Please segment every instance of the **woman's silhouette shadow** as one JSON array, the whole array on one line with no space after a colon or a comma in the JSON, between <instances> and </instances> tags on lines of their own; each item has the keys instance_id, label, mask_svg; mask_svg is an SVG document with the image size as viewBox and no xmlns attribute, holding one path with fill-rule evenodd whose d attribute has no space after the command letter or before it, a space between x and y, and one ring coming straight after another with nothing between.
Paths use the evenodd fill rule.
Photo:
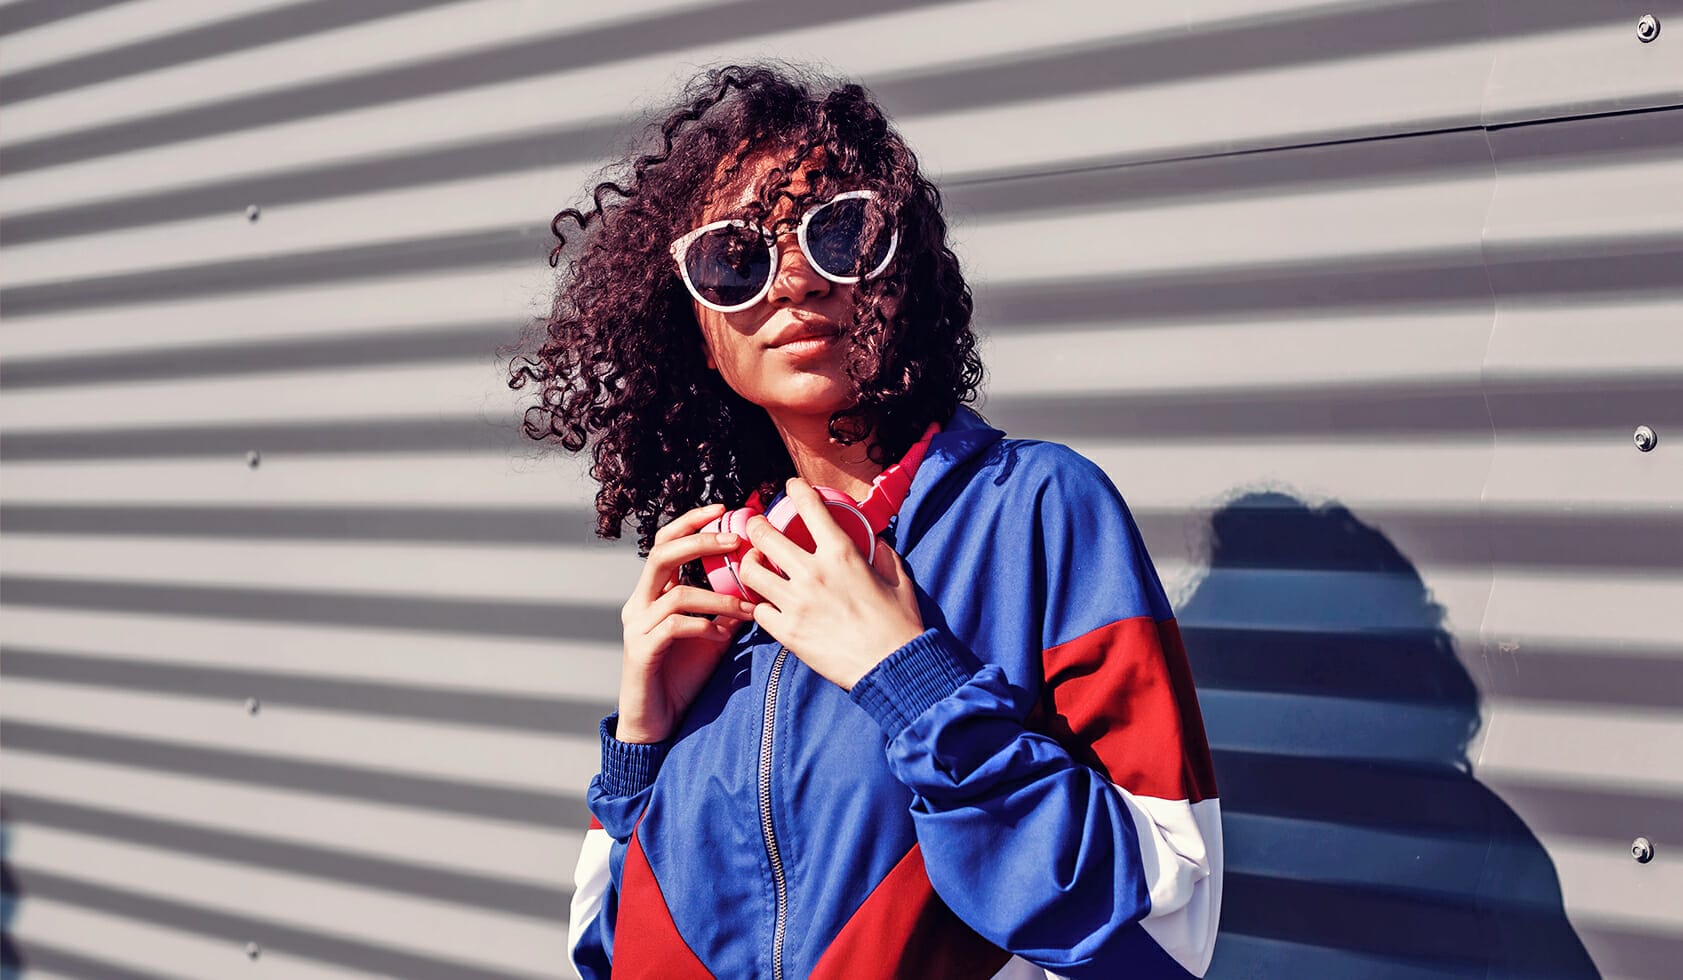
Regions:
<instances>
[{"instance_id":1,"label":"woman's silhouette shadow","mask_svg":"<svg viewBox=\"0 0 1683 980\"><path fill-rule=\"evenodd\" d=\"M1221 930L1211 977L1512 977L1591 978L1600 976L1565 916L1553 862L1517 814L1471 774L1467 749L1480 724L1479 692L1456 654L1441 608L1433 601L1415 568L1385 536L1336 504L1314 507L1281 493L1249 493L1225 506L1212 517L1208 574L1178 611L1214 752L1224 816L1227 863Z\"/></svg>"}]
</instances>

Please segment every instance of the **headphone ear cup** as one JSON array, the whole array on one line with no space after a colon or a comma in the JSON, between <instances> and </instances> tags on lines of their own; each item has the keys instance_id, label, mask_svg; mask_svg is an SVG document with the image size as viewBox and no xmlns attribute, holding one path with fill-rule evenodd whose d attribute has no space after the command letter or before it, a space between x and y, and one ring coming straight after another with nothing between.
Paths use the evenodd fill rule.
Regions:
<instances>
[{"instance_id":1,"label":"headphone ear cup","mask_svg":"<svg viewBox=\"0 0 1683 980\"><path fill-rule=\"evenodd\" d=\"M832 517L853 542L863 556L870 560L874 555L876 540L868 519L855 501L842 491L817 485L816 490L829 508ZM791 500L784 496L766 515L769 522L793 542L810 553L816 551L816 544Z\"/></svg>"},{"instance_id":2,"label":"headphone ear cup","mask_svg":"<svg viewBox=\"0 0 1683 980\"><path fill-rule=\"evenodd\" d=\"M759 597L752 594L740 581L737 571L743 557L751 546L746 539L746 525L751 513L747 508L740 508L729 512L705 526L702 530L708 533L736 533L740 539L738 546L733 552L721 555L707 555L702 558L702 564L710 586L714 591L724 595L758 601Z\"/></svg>"},{"instance_id":3,"label":"headphone ear cup","mask_svg":"<svg viewBox=\"0 0 1683 980\"><path fill-rule=\"evenodd\" d=\"M815 551L815 545L792 501L786 496L777 501L765 515L768 522L793 543L809 552ZM769 567L777 568L768 556L766 560Z\"/></svg>"}]
</instances>

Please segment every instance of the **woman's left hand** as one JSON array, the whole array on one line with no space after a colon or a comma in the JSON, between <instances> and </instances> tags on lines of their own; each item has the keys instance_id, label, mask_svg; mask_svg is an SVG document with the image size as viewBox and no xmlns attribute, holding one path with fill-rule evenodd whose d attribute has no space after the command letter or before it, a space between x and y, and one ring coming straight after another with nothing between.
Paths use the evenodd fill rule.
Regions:
<instances>
[{"instance_id":1,"label":"woman's left hand","mask_svg":"<svg viewBox=\"0 0 1683 980\"><path fill-rule=\"evenodd\" d=\"M829 508L811 485L799 478L790 479L786 491L817 546L810 554L776 529L763 517L752 518L745 529L753 547L741 562L741 582L765 599L754 607L754 620L824 678L847 690L882 660L924 631L912 581L897 553L879 538L873 561L869 563L830 514ZM782 576L766 565L766 557L782 570Z\"/></svg>"}]
</instances>

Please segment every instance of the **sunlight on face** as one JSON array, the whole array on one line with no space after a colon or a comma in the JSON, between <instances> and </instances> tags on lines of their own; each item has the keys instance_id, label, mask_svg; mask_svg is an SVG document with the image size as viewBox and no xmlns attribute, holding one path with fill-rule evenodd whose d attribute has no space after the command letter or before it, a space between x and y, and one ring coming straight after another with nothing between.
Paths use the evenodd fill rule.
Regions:
<instances>
[{"instance_id":1,"label":"sunlight on face","mask_svg":"<svg viewBox=\"0 0 1683 980\"><path fill-rule=\"evenodd\" d=\"M829 281L810 266L797 244L793 228L779 238L779 259L768 295L747 309L725 314L692 302L709 368L716 370L734 391L774 416L824 416L847 407L854 395L845 371L842 333L851 327L854 287ZM756 196L756 188L769 171L782 162L773 151L748 158L737 177L711 195L701 219L702 224L738 215ZM816 164L810 157L785 190L796 198L810 189L804 170ZM767 224L790 217L790 200L780 199Z\"/></svg>"}]
</instances>

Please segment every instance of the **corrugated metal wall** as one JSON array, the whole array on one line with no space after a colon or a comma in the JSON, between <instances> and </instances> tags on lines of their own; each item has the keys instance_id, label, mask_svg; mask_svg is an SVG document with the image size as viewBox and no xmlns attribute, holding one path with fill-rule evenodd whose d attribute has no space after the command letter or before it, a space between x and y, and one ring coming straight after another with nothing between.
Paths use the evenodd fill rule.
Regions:
<instances>
[{"instance_id":1,"label":"corrugated metal wall","mask_svg":"<svg viewBox=\"0 0 1683 980\"><path fill-rule=\"evenodd\" d=\"M1015 434L1063 439L1102 462L1131 502L1179 606L1218 757L1231 865L1215 976L1484 977L1489 959L1527 975L1669 978L1683 954L1683 338L1683 4L1543 0L802 3L766 0L355 2L320 0L14 0L0 5L0 731L8 970L71 977L537 977L564 974L565 909L599 718L616 692L618 608L638 569L630 548L597 544L579 466L523 447L495 349L545 303L549 220L633 134L628 126L701 64L760 55L817 61L873 85L946 189L989 346L989 417Z\"/></svg>"}]
</instances>

